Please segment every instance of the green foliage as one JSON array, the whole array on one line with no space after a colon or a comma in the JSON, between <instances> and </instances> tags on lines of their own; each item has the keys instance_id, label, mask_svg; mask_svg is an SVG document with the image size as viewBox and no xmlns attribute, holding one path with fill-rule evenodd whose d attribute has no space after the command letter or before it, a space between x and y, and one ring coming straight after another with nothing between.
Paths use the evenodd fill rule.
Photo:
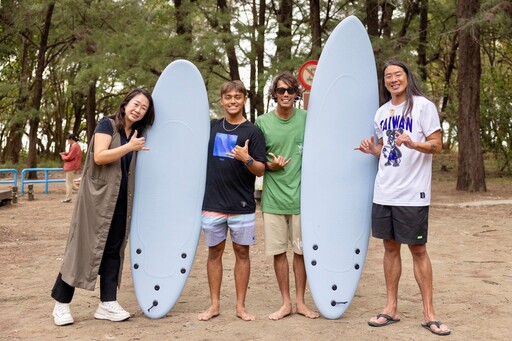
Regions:
<instances>
[{"instance_id":1,"label":"green foliage","mask_svg":"<svg viewBox=\"0 0 512 341\"><path fill-rule=\"evenodd\" d=\"M0 158L13 133L10 127L18 127L25 136L22 149L26 148L27 124L30 115L38 115L41 119L38 137L39 154L52 157L65 146L65 133L72 131L85 136L85 110L88 91L92 83L96 84L96 118L113 113L119 104L120 97L133 87L153 88L160 74L169 63L179 58L189 59L198 67L205 80L213 115L221 115L222 111L218 104L220 85L230 78L227 45L234 45L242 81L263 93L274 74L288 69L296 72L302 63L310 59L312 49L309 0L293 0L291 36L291 57L285 60L278 59L278 51L283 48L281 40L276 40L279 24L280 1L261 0L253 1L227 1L227 12L220 11L217 0L183 0L177 9L175 0L133 0L89 1L62 0L56 1L51 25L48 50L44 51L47 61L43 83L43 99L39 113L31 109L32 90L42 22L48 0L36 1L4 1L0 10ZM508 81L511 77L512 21L510 2L501 0L483 0L478 22L481 27L482 61L482 94L481 107L482 139L485 152L493 153L503 169L511 171L511 89ZM457 132L457 37L456 2L449 0L429 1L425 68L426 79L422 83L422 87L439 108L445 128L445 145L456 150ZM398 58L409 64L420 77L423 66L419 64L420 24L418 6L426 2L418 1L379 1L379 35L371 37L378 65L391 58ZM344 1L322 0L319 5L323 45L339 21L351 14L366 22L366 1ZM264 65L258 65L256 48L262 40L264 44ZM260 1L265 2L263 28L257 30ZM392 5L392 14L387 20L382 14L383 4ZM251 81L248 70L251 66L257 71ZM265 96L265 111L273 105ZM231 34L226 32L222 24L228 24Z\"/></svg>"},{"instance_id":2,"label":"green foliage","mask_svg":"<svg viewBox=\"0 0 512 341\"><path fill-rule=\"evenodd\" d=\"M509 2L493 0L484 2L479 18L481 25L482 67L481 90L481 103L480 107L481 119L481 130L482 142L484 151L492 155L500 170L512 175L512 91L510 85L510 79L512 79L512 60L510 56L512 52L512 6Z\"/></svg>"},{"instance_id":3,"label":"green foliage","mask_svg":"<svg viewBox=\"0 0 512 341\"><path fill-rule=\"evenodd\" d=\"M502 61L496 63L483 74L482 83L487 85L482 89L481 106L481 116L482 138L484 151L493 154L500 167L500 171L505 171L512 175L512 104L510 94L510 79L512 79L512 66Z\"/></svg>"},{"instance_id":4,"label":"green foliage","mask_svg":"<svg viewBox=\"0 0 512 341\"><path fill-rule=\"evenodd\" d=\"M41 156L38 161L38 168L63 168L63 163L59 156L58 160L56 157L47 158ZM24 154L20 160L20 163L14 164L11 162L7 162L0 165L0 169L16 169L19 175L23 169L27 168L26 161L26 154Z\"/></svg>"}]
</instances>

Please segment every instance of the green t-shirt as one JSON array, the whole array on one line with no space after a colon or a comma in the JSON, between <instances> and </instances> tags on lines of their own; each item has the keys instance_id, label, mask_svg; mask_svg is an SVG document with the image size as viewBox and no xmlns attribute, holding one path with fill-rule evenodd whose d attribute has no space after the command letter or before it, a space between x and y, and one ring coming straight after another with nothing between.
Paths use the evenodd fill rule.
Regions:
<instances>
[{"instance_id":1,"label":"green t-shirt","mask_svg":"<svg viewBox=\"0 0 512 341\"><path fill-rule=\"evenodd\" d=\"M257 118L255 123L262 131L265 137L267 153L272 153L277 156L281 155L287 159L291 158L290 162L280 170L274 171L266 170L264 178L261 205L262 211L266 213L277 214L300 214L300 189L303 145L306 116L306 110L294 109L294 113L288 120L284 120L278 117L273 110ZM268 155L269 162L272 158Z\"/></svg>"}]
</instances>

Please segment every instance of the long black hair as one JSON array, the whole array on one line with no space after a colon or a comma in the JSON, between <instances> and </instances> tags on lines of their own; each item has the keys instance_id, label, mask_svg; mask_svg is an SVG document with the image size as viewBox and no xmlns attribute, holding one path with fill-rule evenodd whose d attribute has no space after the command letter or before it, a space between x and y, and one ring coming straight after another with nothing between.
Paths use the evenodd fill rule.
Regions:
<instances>
[{"instance_id":1,"label":"long black hair","mask_svg":"<svg viewBox=\"0 0 512 341\"><path fill-rule=\"evenodd\" d=\"M128 103L137 95L142 94L147 98L149 102L149 106L144 116L141 120L134 123L131 129L139 131L138 132L139 137L147 127L151 126L154 122L155 116L153 100L151 95L148 90L141 88L137 88L130 91L124 98L120 104L117 110L112 117L115 121L116 126L120 131L125 129L125 108Z\"/></svg>"},{"instance_id":2,"label":"long black hair","mask_svg":"<svg viewBox=\"0 0 512 341\"><path fill-rule=\"evenodd\" d=\"M391 93L387 90L385 82L385 72L388 66L397 66L403 69L406 74L408 84L406 88L406 100L404 110L404 117L406 117L411 113L414 103L413 96L421 96L426 97L426 96L418 84L416 78L411 70L408 65L400 61L396 60L388 60L384 65L382 71L382 85L384 97L384 102L388 102L392 98Z\"/></svg>"}]
</instances>

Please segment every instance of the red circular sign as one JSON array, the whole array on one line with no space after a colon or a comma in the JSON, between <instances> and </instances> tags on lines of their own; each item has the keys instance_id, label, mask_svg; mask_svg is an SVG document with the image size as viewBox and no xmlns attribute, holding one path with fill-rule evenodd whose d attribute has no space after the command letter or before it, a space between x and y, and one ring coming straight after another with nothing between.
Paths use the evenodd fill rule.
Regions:
<instances>
[{"instance_id":1,"label":"red circular sign","mask_svg":"<svg viewBox=\"0 0 512 341\"><path fill-rule=\"evenodd\" d=\"M317 67L318 61L319 60L312 60L305 62L300 68L298 74L298 78L303 87L307 90L311 90L314 75Z\"/></svg>"}]
</instances>

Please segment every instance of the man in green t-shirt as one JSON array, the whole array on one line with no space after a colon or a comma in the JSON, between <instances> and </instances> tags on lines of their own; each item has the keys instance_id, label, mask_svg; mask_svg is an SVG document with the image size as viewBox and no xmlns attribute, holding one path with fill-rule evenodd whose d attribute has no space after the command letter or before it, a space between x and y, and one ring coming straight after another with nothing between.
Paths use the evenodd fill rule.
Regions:
<instances>
[{"instance_id":1,"label":"man in green t-shirt","mask_svg":"<svg viewBox=\"0 0 512 341\"><path fill-rule=\"evenodd\" d=\"M294 107L295 102L302 97L297 79L287 71L274 78L269 92L277 105L276 109L261 116L256 120L256 124L262 131L265 137L267 151L269 158L266 165L261 203L265 232L265 254L274 256L274 267L283 302L279 310L269 315L269 319L278 320L292 313L292 306L289 285L289 267L287 255L288 243L291 243L293 254L293 265L296 287L296 312L309 318L316 318L320 315L306 306L304 300L307 276L304 263L300 221L300 190L303 144L306 115L306 111Z\"/></svg>"}]
</instances>

